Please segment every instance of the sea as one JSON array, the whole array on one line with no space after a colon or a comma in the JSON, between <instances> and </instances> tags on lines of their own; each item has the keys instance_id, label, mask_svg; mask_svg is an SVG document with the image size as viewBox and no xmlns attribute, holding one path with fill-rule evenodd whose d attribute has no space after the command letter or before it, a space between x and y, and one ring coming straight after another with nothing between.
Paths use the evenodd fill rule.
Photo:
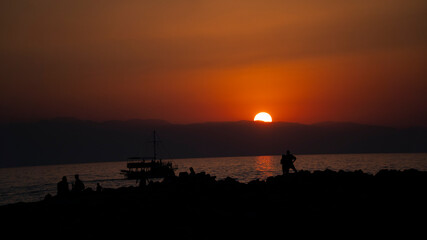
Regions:
<instances>
[{"instance_id":1,"label":"sea","mask_svg":"<svg viewBox=\"0 0 427 240\"><path fill-rule=\"evenodd\" d=\"M20 202L31 202L43 200L47 194L56 195L57 184L63 176L67 177L69 184L73 182L75 173L79 175L85 186L95 190L98 182L104 188L115 188L133 186L137 186L136 180L126 180L119 170L126 169L126 160L116 162L104 162L77 164L71 164L7 168L0 168L0 206ZM416 169L422 171L427 171L427 153L395 154L332 154L310 155L296 155L297 159L294 166L299 170L306 170L311 172L328 169L336 171L342 170L347 171L361 170L366 173L375 174L382 169L391 169L395 170ZM230 177L244 183L257 179L264 180L271 176L281 175L280 155L272 156L255 156L233 157L176 159L163 160L171 162L178 167L175 173L188 172L191 166L197 172L204 172L213 176L218 180Z\"/></svg>"}]
</instances>

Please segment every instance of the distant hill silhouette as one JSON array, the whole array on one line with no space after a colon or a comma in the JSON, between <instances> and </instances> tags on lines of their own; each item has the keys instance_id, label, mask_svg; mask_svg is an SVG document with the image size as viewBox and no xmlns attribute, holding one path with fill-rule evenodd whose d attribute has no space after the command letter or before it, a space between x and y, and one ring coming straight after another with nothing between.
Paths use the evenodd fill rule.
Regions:
<instances>
[{"instance_id":1,"label":"distant hill silhouette","mask_svg":"<svg viewBox=\"0 0 427 240\"><path fill-rule=\"evenodd\" d=\"M289 149L298 154L335 153L382 153L405 152L427 152L427 127L397 128L337 122L327 122L308 125L303 124L282 122L264 123L248 121L226 122L214 122L187 124L174 124L161 120L152 119L146 120L111 121L101 122L86 121L70 118L58 118L34 122L20 123L10 123L0 125L1 137L0 167L90 162L117 161L125 160L129 156L141 155L148 156L152 155L150 144L153 129L156 130L161 141L159 156L169 158L207 157L257 155L273 155L280 154Z\"/></svg>"}]
</instances>

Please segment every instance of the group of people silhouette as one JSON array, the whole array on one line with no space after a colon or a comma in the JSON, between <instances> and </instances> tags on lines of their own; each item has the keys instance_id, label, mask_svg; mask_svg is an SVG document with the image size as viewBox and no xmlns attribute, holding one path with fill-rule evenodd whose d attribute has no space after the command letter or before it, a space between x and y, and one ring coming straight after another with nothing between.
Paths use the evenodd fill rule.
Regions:
<instances>
[{"instance_id":1,"label":"group of people silhouette","mask_svg":"<svg viewBox=\"0 0 427 240\"><path fill-rule=\"evenodd\" d=\"M70 192L68 181L66 176L63 176L61 181L57 183L57 195L59 196L63 196L67 195L71 192L72 193L77 193L81 192L85 189L85 185L84 184L80 179L78 174L75 175L75 181L73 185L72 183L72 188Z\"/></svg>"}]
</instances>

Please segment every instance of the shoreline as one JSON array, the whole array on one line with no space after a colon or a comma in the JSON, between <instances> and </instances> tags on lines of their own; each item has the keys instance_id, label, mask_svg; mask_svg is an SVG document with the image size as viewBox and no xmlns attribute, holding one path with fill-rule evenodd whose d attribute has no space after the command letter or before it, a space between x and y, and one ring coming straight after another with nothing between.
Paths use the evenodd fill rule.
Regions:
<instances>
[{"instance_id":1,"label":"shoreline","mask_svg":"<svg viewBox=\"0 0 427 240\"><path fill-rule=\"evenodd\" d=\"M385 224L391 229L395 226L402 230L425 223L423 218L427 212L427 198L426 194L427 172L410 169L401 171L393 170L382 170L373 175L357 171L350 172L329 170L309 172L303 171L285 176L272 176L263 181L257 180L246 183L241 183L231 178L220 180L203 172L194 174L182 173L175 177L166 178L163 182L154 182L142 187L123 187L115 189L105 189L101 192L87 190L78 194L73 194L66 197L53 196L47 197L43 201L27 203L18 203L0 206L0 215L9 220L4 226L5 232L21 229L30 229L35 234L43 234L46 227L55 232L84 233L88 235L106 233L95 229L107 229L116 234L123 232L134 233L128 229L139 229L152 237L167 238L176 236L188 239L217 239L229 232L237 234L247 228L257 234L261 234L263 229L268 229L272 233L284 229L321 228L333 225L349 231L357 227L359 232L364 232L379 223Z\"/></svg>"},{"instance_id":2,"label":"shoreline","mask_svg":"<svg viewBox=\"0 0 427 240\"><path fill-rule=\"evenodd\" d=\"M394 155L398 154L403 155L418 155L427 154L427 151L409 152L393 152L389 151L387 152L347 152L343 153L339 152L328 152L324 153L320 152L316 153L298 153L298 156L312 156L333 155L343 156L350 155ZM126 160L115 160L111 161L93 161L77 162L55 163L42 164L28 165L20 165L0 166L0 169L17 168L43 167L48 167L68 165L89 164L116 163L114 162L126 162ZM254 157L275 156L279 156L282 154L279 153L275 154L271 154L249 155L230 155L208 156L184 157L179 157L167 159L164 160L169 160L176 161L192 159L200 159L223 158L237 158Z\"/></svg>"}]
</instances>

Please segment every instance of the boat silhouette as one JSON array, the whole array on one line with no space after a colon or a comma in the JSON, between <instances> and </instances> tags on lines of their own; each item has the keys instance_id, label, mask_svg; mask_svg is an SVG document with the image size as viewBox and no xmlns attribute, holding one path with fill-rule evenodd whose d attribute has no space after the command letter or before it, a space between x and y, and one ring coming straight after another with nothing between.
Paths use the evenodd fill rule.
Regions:
<instances>
[{"instance_id":1,"label":"boat silhouette","mask_svg":"<svg viewBox=\"0 0 427 240\"><path fill-rule=\"evenodd\" d=\"M170 176L175 176L175 171L177 168L170 162L165 162L157 158L157 143L158 143L156 135L156 131L153 131L153 141L151 141L153 144L153 157L129 157L127 160L127 170L121 170L121 174L122 174L128 179L137 179L158 178L162 178Z\"/></svg>"}]
</instances>

